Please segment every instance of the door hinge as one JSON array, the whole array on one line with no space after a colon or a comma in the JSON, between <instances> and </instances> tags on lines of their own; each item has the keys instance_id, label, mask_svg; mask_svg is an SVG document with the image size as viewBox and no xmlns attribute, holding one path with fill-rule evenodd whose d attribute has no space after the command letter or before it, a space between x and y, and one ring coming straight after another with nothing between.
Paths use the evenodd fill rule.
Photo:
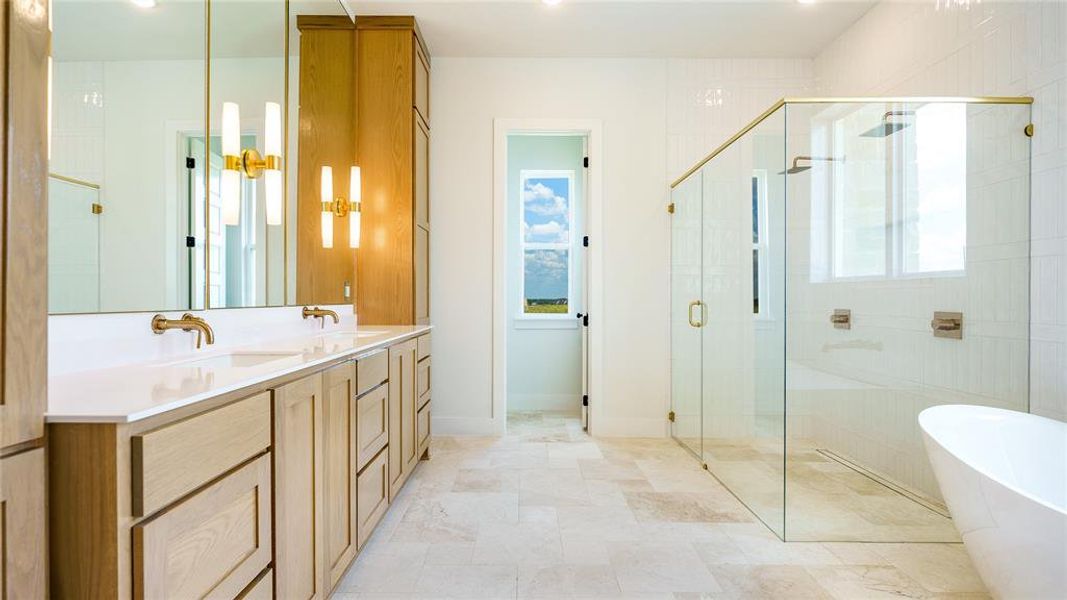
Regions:
<instances>
[{"instance_id":1,"label":"door hinge","mask_svg":"<svg viewBox=\"0 0 1067 600\"><path fill-rule=\"evenodd\" d=\"M675 204L670 202L667 206L667 212L670 214L674 214L675 210Z\"/></svg>"},{"instance_id":2,"label":"door hinge","mask_svg":"<svg viewBox=\"0 0 1067 600\"><path fill-rule=\"evenodd\" d=\"M589 247L589 236L583 236L583 240L582 243L583 247Z\"/></svg>"},{"instance_id":3,"label":"door hinge","mask_svg":"<svg viewBox=\"0 0 1067 600\"><path fill-rule=\"evenodd\" d=\"M103 205L98 203L93 203L91 206L91 210L92 214L98 215L102 213L104 209Z\"/></svg>"},{"instance_id":4,"label":"door hinge","mask_svg":"<svg viewBox=\"0 0 1067 600\"><path fill-rule=\"evenodd\" d=\"M196 240L194 236L186 236L185 241L185 246L188 248L195 248L196 244Z\"/></svg>"},{"instance_id":5,"label":"door hinge","mask_svg":"<svg viewBox=\"0 0 1067 600\"><path fill-rule=\"evenodd\" d=\"M668 412L668 420L671 422L675 422L675 412L672 410Z\"/></svg>"},{"instance_id":6,"label":"door hinge","mask_svg":"<svg viewBox=\"0 0 1067 600\"><path fill-rule=\"evenodd\" d=\"M584 326L588 327L589 323L589 316L590 315L586 314L582 316L583 322L583 326Z\"/></svg>"},{"instance_id":7,"label":"door hinge","mask_svg":"<svg viewBox=\"0 0 1067 600\"><path fill-rule=\"evenodd\" d=\"M1028 137L1033 137L1034 133L1034 127L1033 123L1028 123L1024 128L1024 134Z\"/></svg>"},{"instance_id":8,"label":"door hinge","mask_svg":"<svg viewBox=\"0 0 1067 600\"><path fill-rule=\"evenodd\" d=\"M196 159L193 157L187 157L185 163L187 169L195 169L196 167Z\"/></svg>"},{"instance_id":9,"label":"door hinge","mask_svg":"<svg viewBox=\"0 0 1067 600\"><path fill-rule=\"evenodd\" d=\"M582 398L582 405L584 406L588 406L589 404L589 399L588 395L583 395Z\"/></svg>"},{"instance_id":10,"label":"door hinge","mask_svg":"<svg viewBox=\"0 0 1067 600\"><path fill-rule=\"evenodd\" d=\"M587 156L585 157L583 157L583 167L588 168L589 166L589 157Z\"/></svg>"}]
</instances>

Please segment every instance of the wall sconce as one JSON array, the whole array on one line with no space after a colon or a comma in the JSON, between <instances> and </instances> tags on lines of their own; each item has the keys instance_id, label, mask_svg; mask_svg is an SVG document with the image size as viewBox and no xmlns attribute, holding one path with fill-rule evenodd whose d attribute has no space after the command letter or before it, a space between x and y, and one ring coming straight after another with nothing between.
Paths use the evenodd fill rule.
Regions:
<instances>
[{"instance_id":1,"label":"wall sconce","mask_svg":"<svg viewBox=\"0 0 1067 600\"><path fill-rule=\"evenodd\" d=\"M265 106L264 156L255 149L241 149L239 106L232 102L224 102L222 114L222 151L224 164L221 176L222 221L224 225L238 225L240 221L240 202L241 174L250 179L264 176L266 220L268 225L282 225L282 199L281 112L279 103L267 102Z\"/></svg>"},{"instance_id":2,"label":"wall sconce","mask_svg":"<svg viewBox=\"0 0 1067 600\"><path fill-rule=\"evenodd\" d=\"M349 201L339 197L334 198L333 192L332 167L324 165L321 169L320 196L322 209L321 214L322 248L332 248L334 235L333 228L333 217L349 218L349 248L358 248L361 234L361 174L360 167L354 165L350 170L350 180Z\"/></svg>"}]
</instances>

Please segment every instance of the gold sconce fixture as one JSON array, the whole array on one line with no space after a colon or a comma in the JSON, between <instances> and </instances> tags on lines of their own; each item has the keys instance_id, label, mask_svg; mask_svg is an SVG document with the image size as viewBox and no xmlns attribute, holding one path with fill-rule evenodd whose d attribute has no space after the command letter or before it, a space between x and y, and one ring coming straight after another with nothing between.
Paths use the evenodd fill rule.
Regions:
<instances>
[{"instance_id":1,"label":"gold sconce fixture","mask_svg":"<svg viewBox=\"0 0 1067 600\"><path fill-rule=\"evenodd\" d=\"M264 142L264 153L260 154L255 148L241 149L241 139L239 105L233 102L224 102L222 112L222 151L224 163L221 177L222 221L224 225L238 225L240 221L241 176L251 179L264 178L266 221L268 225L282 225L282 158L281 111L279 103L269 102L265 103Z\"/></svg>"},{"instance_id":2,"label":"gold sconce fixture","mask_svg":"<svg viewBox=\"0 0 1067 600\"><path fill-rule=\"evenodd\" d=\"M334 235L333 226L334 217L349 219L349 248L358 248L361 234L361 174L360 167L354 165L350 168L349 191L349 197L347 201L340 197L334 197L333 190L333 175L331 166L321 166L320 192L321 204L321 232L323 248L332 248Z\"/></svg>"}]
</instances>

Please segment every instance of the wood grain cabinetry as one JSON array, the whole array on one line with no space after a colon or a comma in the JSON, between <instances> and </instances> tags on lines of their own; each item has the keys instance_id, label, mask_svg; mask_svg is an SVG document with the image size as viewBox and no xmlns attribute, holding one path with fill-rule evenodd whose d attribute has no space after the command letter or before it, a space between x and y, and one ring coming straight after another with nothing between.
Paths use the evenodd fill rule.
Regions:
<instances>
[{"instance_id":1,"label":"wood grain cabinetry","mask_svg":"<svg viewBox=\"0 0 1067 600\"><path fill-rule=\"evenodd\" d=\"M235 598L271 562L271 468L269 455L262 455L174 506L133 526L133 598Z\"/></svg>"},{"instance_id":2,"label":"wood grain cabinetry","mask_svg":"<svg viewBox=\"0 0 1067 600\"><path fill-rule=\"evenodd\" d=\"M45 449L37 448L0 459L0 557L4 563L0 567L0 598L44 598L48 596L47 575L47 549L45 502Z\"/></svg>"},{"instance_id":3,"label":"wood grain cabinetry","mask_svg":"<svg viewBox=\"0 0 1067 600\"><path fill-rule=\"evenodd\" d=\"M327 592L324 553L324 523L323 454L324 420L322 375L315 374L274 389L274 428L275 588L278 597L295 600L324 598Z\"/></svg>"},{"instance_id":4,"label":"wood grain cabinetry","mask_svg":"<svg viewBox=\"0 0 1067 600\"><path fill-rule=\"evenodd\" d=\"M324 535L324 546L327 574L327 587L332 590L357 552L357 518L356 514L357 470L358 409L356 402L356 368L354 362L347 362L329 369L323 374L324 390L324 439L323 443L324 465L324 504L325 512Z\"/></svg>"},{"instance_id":5,"label":"wood grain cabinetry","mask_svg":"<svg viewBox=\"0 0 1067 600\"><path fill-rule=\"evenodd\" d=\"M0 360L4 366L0 375L0 598L36 599L49 597L46 495L46 468L44 415L47 399L47 234L47 125L51 3L45 0L0 3L0 94L0 211L5 216L0 224Z\"/></svg>"},{"instance_id":6,"label":"wood grain cabinetry","mask_svg":"<svg viewBox=\"0 0 1067 600\"><path fill-rule=\"evenodd\" d=\"M416 423L417 410L415 388L416 352L416 343L414 339L391 346L389 351L390 367L389 396L390 425L389 444L389 470L390 498L394 498L413 468L417 460Z\"/></svg>"},{"instance_id":7,"label":"wood grain cabinetry","mask_svg":"<svg viewBox=\"0 0 1067 600\"><path fill-rule=\"evenodd\" d=\"M370 244L360 248L360 263L357 271L358 289L376 291L356 295L357 312L362 322L381 324L420 324L429 322L430 216L429 174L430 96L430 65L429 56L413 17L363 16L356 18L357 106L357 153L363 176L363 234L365 239L389 239L389 244Z\"/></svg>"}]
</instances>

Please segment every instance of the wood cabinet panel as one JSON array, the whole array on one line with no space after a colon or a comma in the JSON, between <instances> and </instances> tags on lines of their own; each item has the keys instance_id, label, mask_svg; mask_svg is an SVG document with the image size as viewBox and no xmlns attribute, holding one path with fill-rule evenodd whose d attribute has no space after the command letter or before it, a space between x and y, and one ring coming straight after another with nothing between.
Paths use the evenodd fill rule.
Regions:
<instances>
[{"instance_id":1,"label":"wood cabinet panel","mask_svg":"<svg viewBox=\"0 0 1067 600\"><path fill-rule=\"evenodd\" d=\"M151 514L173 501L268 448L271 442L270 393L263 393L205 413L131 437L133 515L140 516Z\"/></svg>"},{"instance_id":2,"label":"wood cabinet panel","mask_svg":"<svg viewBox=\"0 0 1067 600\"><path fill-rule=\"evenodd\" d=\"M382 385L359 397L357 401L357 441L356 446L357 460L357 470L361 471L388 443L389 437L389 389L387 385Z\"/></svg>"},{"instance_id":3,"label":"wood cabinet panel","mask_svg":"<svg viewBox=\"0 0 1067 600\"><path fill-rule=\"evenodd\" d=\"M419 361L417 365L416 380L416 394L419 399L418 407L420 408L424 403L424 397L428 395L431 387L431 358L426 358Z\"/></svg>"},{"instance_id":4,"label":"wood cabinet panel","mask_svg":"<svg viewBox=\"0 0 1067 600\"><path fill-rule=\"evenodd\" d=\"M0 598L43 599L48 597L48 573L46 524L45 475L45 449L37 448L0 459L0 562Z\"/></svg>"},{"instance_id":5,"label":"wood cabinet panel","mask_svg":"<svg viewBox=\"0 0 1067 600\"><path fill-rule=\"evenodd\" d=\"M389 463L389 458L387 450L382 450L367 466L359 475L357 488L358 520L358 542L360 549L364 545L375 527L387 511L390 502Z\"/></svg>"},{"instance_id":6,"label":"wood cabinet panel","mask_svg":"<svg viewBox=\"0 0 1067 600\"><path fill-rule=\"evenodd\" d=\"M416 338L417 350L417 359L421 361L431 355L431 334L427 333Z\"/></svg>"},{"instance_id":7,"label":"wood cabinet panel","mask_svg":"<svg viewBox=\"0 0 1067 600\"><path fill-rule=\"evenodd\" d=\"M389 367L388 354L387 350L382 350L360 358L357 362L357 395L361 395L387 381L389 376Z\"/></svg>"},{"instance_id":8,"label":"wood cabinet panel","mask_svg":"<svg viewBox=\"0 0 1067 600\"><path fill-rule=\"evenodd\" d=\"M271 469L269 455L263 455L160 514L135 525L133 529L133 589L135 598L235 598L271 561Z\"/></svg>"},{"instance_id":9,"label":"wood cabinet panel","mask_svg":"<svg viewBox=\"0 0 1067 600\"><path fill-rule=\"evenodd\" d=\"M428 127L430 122L430 93L429 66L427 58L423 52L417 38L412 35L412 42L414 46L415 53L414 68L414 107Z\"/></svg>"},{"instance_id":10,"label":"wood cabinet panel","mask_svg":"<svg viewBox=\"0 0 1067 600\"><path fill-rule=\"evenodd\" d=\"M416 343L414 339L396 344L390 348L390 424L389 447L390 463L389 467L390 481L390 498L394 497L417 462L416 445L416 397L415 393Z\"/></svg>"},{"instance_id":11,"label":"wood cabinet panel","mask_svg":"<svg viewBox=\"0 0 1067 600\"><path fill-rule=\"evenodd\" d=\"M273 570L268 568L259 575L237 598L239 600L272 600L274 596L273 581Z\"/></svg>"},{"instance_id":12,"label":"wood cabinet panel","mask_svg":"<svg viewBox=\"0 0 1067 600\"><path fill-rule=\"evenodd\" d=\"M324 464L324 505L325 509L324 546L327 574L327 588L332 590L357 552L356 481L357 416L355 393L355 364L351 362L339 365L328 370L323 374L324 388L324 440L323 444Z\"/></svg>"},{"instance_id":13,"label":"wood cabinet panel","mask_svg":"<svg viewBox=\"0 0 1067 600\"><path fill-rule=\"evenodd\" d=\"M323 525L323 409L322 376L317 374L291 383L274 390L274 411L275 555L275 589L278 597L294 600L325 597L325 564L322 539Z\"/></svg>"},{"instance_id":14,"label":"wood cabinet panel","mask_svg":"<svg viewBox=\"0 0 1067 600\"><path fill-rule=\"evenodd\" d=\"M415 300L415 324L428 324L430 320L430 300L429 273L430 269L429 244L429 231L420 226L415 226L415 257L414 270L415 276L414 280Z\"/></svg>"},{"instance_id":15,"label":"wood cabinet panel","mask_svg":"<svg viewBox=\"0 0 1067 600\"><path fill-rule=\"evenodd\" d=\"M431 435L430 405L429 398L426 399L426 404L419 409L417 419L417 455L421 458L428 448Z\"/></svg>"},{"instance_id":16,"label":"wood cabinet panel","mask_svg":"<svg viewBox=\"0 0 1067 600\"><path fill-rule=\"evenodd\" d=\"M0 306L0 350L3 366L0 376L0 448L31 443L44 435L44 415L47 399L47 243L47 164L48 57L50 50L50 3L45 0L26 0L4 3L0 46L4 51L2 71L4 102L0 140L2 151L0 210L3 214L0 237L3 250L0 289L5 300Z\"/></svg>"},{"instance_id":17,"label":"wood cabinet panel","mask_svg":"<svg viewBox=\"0 0 1067 600\"><path fill-rule=\"evenodd\" d=\"M413 165L414 177L415 211L415 224L428 230L430 226L429 167L429 133L422 123L417 114L413 113L414 155Z\"/></svg>"}]
</instances>

